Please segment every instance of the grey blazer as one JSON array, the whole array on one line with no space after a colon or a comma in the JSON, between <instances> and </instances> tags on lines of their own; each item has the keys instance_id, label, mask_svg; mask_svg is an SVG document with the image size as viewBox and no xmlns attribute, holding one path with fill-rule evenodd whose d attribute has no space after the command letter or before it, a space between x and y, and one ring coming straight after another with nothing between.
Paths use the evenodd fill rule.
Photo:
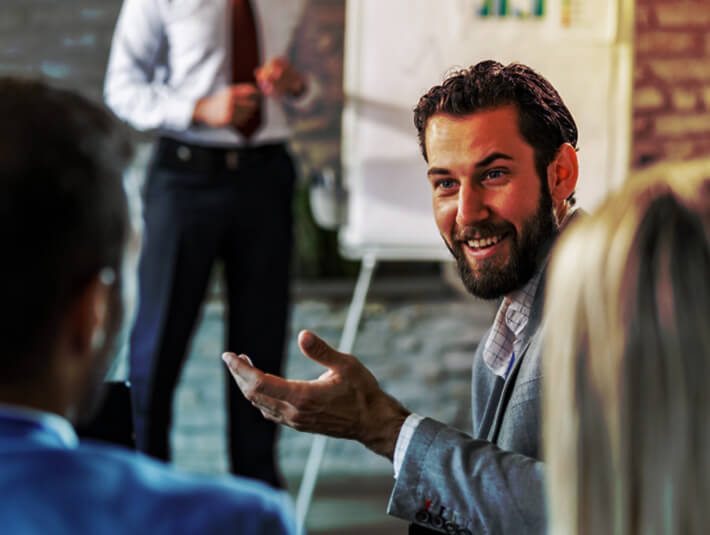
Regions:
<instances>
[{"instance_id":1,"label":"grey blazer","mask_svg":"<svg viewBox=\"0 0 710 535\"><path fill-rule=\"evenodd\" d=\"M543 273L522 341L522 349L505 384L488 369L482 358L483 341L479 345L474 358L472 392L472 405L474 438L428 417L419 424L411 441L390 499L388 513L437 531L462 535L483 533L498 534L544 534L546 527L544 466L541 460L541 416L540 412L542 319L545 279Z\"/></svg>"}]
</instances>

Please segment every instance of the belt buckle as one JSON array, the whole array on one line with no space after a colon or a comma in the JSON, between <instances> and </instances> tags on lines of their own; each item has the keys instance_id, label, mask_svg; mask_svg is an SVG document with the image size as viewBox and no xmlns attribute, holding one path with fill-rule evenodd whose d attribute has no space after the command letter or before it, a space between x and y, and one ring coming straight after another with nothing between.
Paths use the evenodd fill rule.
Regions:
<instances>
[{"instance_id":1,"label":"belt buckle","mask_svg":"<svg viewBox=\"0 0 710 535\"><path fill-rule=\"evenodd\" d=\"M238 169L239 165L239 153L236 151L227 151L225 154L225 164L228 169L234 170Z\"/></svg>"}]
</instances>

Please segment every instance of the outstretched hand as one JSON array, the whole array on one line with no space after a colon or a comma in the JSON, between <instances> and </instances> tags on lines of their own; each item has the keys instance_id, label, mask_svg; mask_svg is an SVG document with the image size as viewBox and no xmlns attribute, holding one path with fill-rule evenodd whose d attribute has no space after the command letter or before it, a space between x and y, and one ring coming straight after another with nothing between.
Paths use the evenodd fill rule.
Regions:
<instances>
[{"instance_id":1,"label":"outstretched hand","mask_svg":"<svg viewBox=\"0 0 710 535\"><path fill-rule=\"evenodd\" d=\"M299 335L298 344L304 355L328 368L319 378L308 381L295 381L264 373L254 367L247 356L224 353L222 357L243 394L268 419L291 427L298 430L357 440L376 453L392 459L397 438L401 427L409 412L396 400L381 390L375 378L370 371L351 355L338 352L310 331L302 331Z\"/></svg>"}]
</instances>

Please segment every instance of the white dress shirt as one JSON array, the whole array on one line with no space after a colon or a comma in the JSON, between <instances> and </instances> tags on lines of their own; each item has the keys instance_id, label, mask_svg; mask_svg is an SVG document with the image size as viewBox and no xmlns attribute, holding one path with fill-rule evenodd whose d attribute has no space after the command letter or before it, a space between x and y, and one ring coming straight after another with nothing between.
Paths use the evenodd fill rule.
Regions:
<instances>
[{"instance_id":1,"label":"white dress shirt","mask_svg":"<svg viewBox=\"0 0 710 535\"><path fill-rule=\"evenodd\" d=\"M125 0L120 13L113 39L104 88L106 103L120 117L139 130L153 130L185 142L213 146L240 146L246 141L235 128L213 128L192 123L193 111L198 100L228 86L231 81L231 4L229 0ZM294 32L304 8L304 0L251 0L256 24L260 38L261 64L278 56L286 56ZM314 79L308 75L307 91L297 99L286 98L264 98L264 124L250 139L250 144L261 144L286 140L290 134L283 105L286 101L297 107L305 107L314 99L318 89Z\"/></svg>"},{"instance_id":2,"label":"white dress shirt","mask_svg":"<svg viewBox=\"0 0 710 535\"><path fill-rule=\"evenodd\" d=\"M487 338L483 350L483 359L488 368L496 375L506 380L511 362L511 358L514 353L520 353L520 347L521 337L527 325L531 310L543 271L539 271L520 289L508 296L505 296L497 312L490 334Z\"/></svg>"}]
</instances>

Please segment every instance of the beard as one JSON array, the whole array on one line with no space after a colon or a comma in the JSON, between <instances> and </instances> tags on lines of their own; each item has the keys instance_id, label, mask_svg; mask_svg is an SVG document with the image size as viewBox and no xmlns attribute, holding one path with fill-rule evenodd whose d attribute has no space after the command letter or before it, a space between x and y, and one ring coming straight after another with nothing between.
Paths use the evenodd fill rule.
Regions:
<instances>
[{"instance_id":1,"label":"beard","mask_svg":"<svg viewBox=\"0 0 710 535\"><path fill-rule=\"evenodd\" d=\"M546 256L553 241L560 231L553 210L553 202L546 183L542 181L540 200L535 213L523 223L520 235L512 223L506 222L485 221L462 228L455 228L452 234L452 245L444 240L456 261L460 277L468 292L477 297L487 300L497 299L521 288L531 279ZM482 236L507 235L506 239L510 239L510 255L502 267L495 259L483 259L474 270L469 263L463 249L463 243L473 238L477 233Z\"/></svg>"}]
</instances>

